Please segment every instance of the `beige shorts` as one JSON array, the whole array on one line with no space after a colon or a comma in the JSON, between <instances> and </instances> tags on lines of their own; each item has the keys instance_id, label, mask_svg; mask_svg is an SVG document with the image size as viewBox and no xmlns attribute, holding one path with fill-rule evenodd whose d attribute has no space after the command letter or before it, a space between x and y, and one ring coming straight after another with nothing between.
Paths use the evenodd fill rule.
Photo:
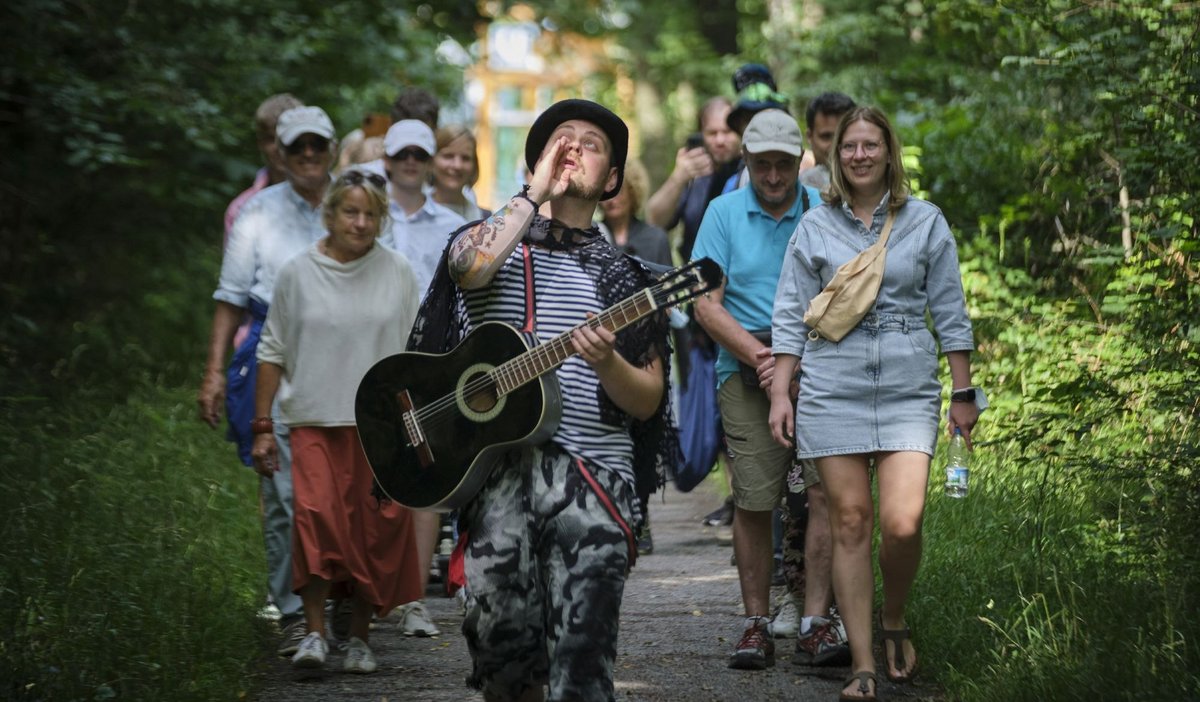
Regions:
<instances>
[{"instance_id":1,"label":"beige shorts","mask_svg":"<svg viewBox=\"0 0 1200 702\"><path fill-rule=\"evenodd\" d=\"M732 459L730 468L733 497L736 507L750 511L771 511L780 504L786 485L786 479L794 461L794 449L777 444L771 435L768 419L770 406L766 392L745 385L738 375L734 373L719 388L718 399L727 446Z\"/></svg>"}]
</instances>

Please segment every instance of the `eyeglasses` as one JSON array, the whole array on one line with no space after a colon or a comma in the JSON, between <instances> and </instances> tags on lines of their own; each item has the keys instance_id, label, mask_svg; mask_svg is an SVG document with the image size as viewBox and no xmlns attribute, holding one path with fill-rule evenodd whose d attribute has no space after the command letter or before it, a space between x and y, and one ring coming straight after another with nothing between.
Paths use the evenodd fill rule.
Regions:
<instances>
[{"instance_id":1,"label":"eyeglasses","mask_svg":"<svg viewBox=\"0 0 1200 702\"><path fill-rule=\"evenodd\" d=\"M882 144L876 141L867 141L862 143L850 142L842 143L839 148L839 152L842 157L849 158L854 156L860 147L866 156L871 157L878 155L880 151Z\"/></svg>"},{"instance_id":2,"label":"eyeglasses","mask_svg":"<svg viewBox=\"0 0 1200 702\"><path fill-rule=\"evenodd\" d=\"M427 162L433 157L423 149L415 147L407 147L389 156L396 161L402 161L409 158L412 158L421 163Z\"/></svg>"},{"instance_id":3,"label":"eyeglasses","mask_svg":"<svg viewBox=\"0 0 1200 702\"><path fill-rule=\"evenodd\" d=\"M286 153L290 155L300 155L310 148L315 152L319 153L328 150L330 142L329 139L316 135L305 135L293 140L290 144L283 146Z\"/></svg>"},{"instance_id":4,"label":"eyeglasses","mask_svg":"<svg viewBox=\"0 0 1200 702\"><path fill-rule=\"evenodd\" d=\"M385 178L375 173L355 169L347 171L339 176L339 180L347 185L356 186L361 186L365 181L380 189L386 189L386 182Z\"/></svg>"}]
</instances>

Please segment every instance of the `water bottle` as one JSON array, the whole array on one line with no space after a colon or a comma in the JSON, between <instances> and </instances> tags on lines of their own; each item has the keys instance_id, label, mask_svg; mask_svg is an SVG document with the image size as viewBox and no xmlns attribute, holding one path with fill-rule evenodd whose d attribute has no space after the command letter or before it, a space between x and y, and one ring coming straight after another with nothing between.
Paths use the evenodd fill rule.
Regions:
<instances>
[{"instance_id":1,"label":"water bottle","mask_svg":"<svg viewBox=\"0 0 1200 702\"><path fill-rule=\"evenodd\" d=\"M966 496L968 491L969 469L969 456L965 441L960 430L957 426L947 450L946 479L944 489L946 497L961 498Z\"/></svg>"}]
</instances>

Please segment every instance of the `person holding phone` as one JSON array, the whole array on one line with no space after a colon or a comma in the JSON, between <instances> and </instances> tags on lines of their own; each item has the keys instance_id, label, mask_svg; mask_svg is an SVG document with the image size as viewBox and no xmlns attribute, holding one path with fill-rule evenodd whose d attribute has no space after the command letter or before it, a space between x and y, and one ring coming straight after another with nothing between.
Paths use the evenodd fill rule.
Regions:
<instances>
[{"instance_id":1,"label":"person holding phone","mask_svg":"<svg viewBox=\"0 0 1200 702\"><path fill-rule=\"evenodd\" d=\"M727 117L734 106L727 97L713 97L701 107L699 118L700 141L691 138L677 151L675 167L667 180L646 202L646 222L669 231L682 222L683 233L679 249L682 260L689 260L696 235L708 203L721 192L720 187L731 174L739 171L740 137L727 125Z\"/></svg>"}]
</instances>

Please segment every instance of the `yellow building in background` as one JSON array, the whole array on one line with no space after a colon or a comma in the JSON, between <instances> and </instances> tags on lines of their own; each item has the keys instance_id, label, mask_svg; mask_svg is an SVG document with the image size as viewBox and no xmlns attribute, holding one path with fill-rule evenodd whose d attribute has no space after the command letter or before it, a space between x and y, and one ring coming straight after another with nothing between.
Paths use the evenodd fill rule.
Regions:
<instances>
[{"instance_id":1,"label":"yellow building in background","mask_svg":"<svg viewBox=\"0 0 1200 702\"><path fill-rule=\"evenodd\" d=\"M467 99L475 106L480 178L474 187L479 204L489 208L498 207L519 190L524 181L524 143L529 128L540 113L555 101L575 97L607 102L600 96L615 86L617 105L605 104L625 119L631 130L630 151L636 153L635 121L631 119L632 83L620 73L609 59L611 42L565 32L548 31L537 22L535 11L527 6L517 4L506 15L481 26L478 62L466 69Z\"/></svg>"}]
</instances>

